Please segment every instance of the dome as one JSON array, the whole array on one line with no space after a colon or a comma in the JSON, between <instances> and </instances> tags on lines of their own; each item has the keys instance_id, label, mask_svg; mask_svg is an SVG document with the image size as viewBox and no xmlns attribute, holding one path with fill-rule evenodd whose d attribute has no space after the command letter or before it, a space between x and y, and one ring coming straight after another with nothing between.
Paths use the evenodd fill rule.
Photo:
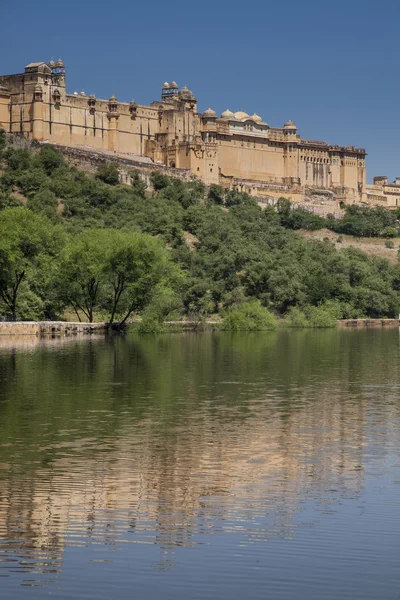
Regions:
<instances>
[{"instance_id":1,"label":"dome","mask_svg":"<svg viewBox=\"0 0 400 600\"><path fill-rule=\"evenodd\" d=\"M252 120L258 123L262 121L262 119L259 115L258 116L255 112L251 117Z\"/></svg>"},{"instance_id":2,"label":"dome","mask_svg":"<svg viewBox=\"0 0 400 600\"><path fill-rule=\"evenodd\" d=\"M239 112L234 113L234 117L239 120L245 120L249 118L249 115L245 112L241 111L237 111Z\"/></svg>"},{"instance_id":3,"label":"dome","mask_svg":"<svg viewBox=\"0 0 400 600\"><path fill-rule=\"evenodd\" d=\"M78 96L78 92L76 91L74 91L73 95L76 96Z\"/></svg>"},{"instance_id":4,"label":"dome","mask_svg":"<svg viewBox=\"0 0 400 600\"><path fill-rule=\"evenodd\" d=\"M228 109L221 114L221 118L227 119L234 118L234 113Z\"/></svg>"},{"instance_id":5,"label":"dome","mask_svg":"<svg viewBox=\"0 0 400 600\"><path fill-rule=\"evenodd\" d=\"M117 101L117 99L114 94L109 98L109 102L112 103L118 102Z\"/></svg>"},{"instance_id":6,"label":"dome","mask_svg":"<svg viewBox=\"0 0 400 600\"><path fill-rule=\"evenodd\" d=\"M53 59L51 59L48 65L50 68L54 68L55 67L55 63Z\"/></svg>"},{"instance_id":7,"label":"dome","mask_svg":"<svg viewBox=\"0 0 400 600\"><path fill-rule=\"evenodd\" d=\"M85 97L86 95L86 93L82 90L80 94L81 96Z\"/></svg>"},{"instance_id":8,"label":"dome","mask_svg":"<svg viewBox=\"0 0 400 600\"><path fill-rule=\"evenodd\" d=\"M297 127L293 121L289 120L284 125L284 129L291 130L297 130Z\"/></svg>"},{"instance_id":9,"label":"dome","mask_svg":"<svg viewBox=\"0 0 400 600\"><path fill-rule=\"evenodd\" d=\"M179 87L176 81L172 81L171 86L170 84L170 89L179 89Z\"/></svg>"},{"instance_id":10,"label":"dome","mask_svg":"<svg viewBox=\"0 0 400 600\"><path fill-rule=\"evenodd\" d=\"M89 98L92 99L96 99L96 96L94 94L90 94Z\"/></svg>"},{"instance_id":11,"label":"dome","mask_svg":"<svg viewBox=\"0 0 400 600\"><path fill-rule=\"evenodd\" d=\"M194 97L194 96L191 90L188 89L186 85L185 85L181 88L180 93L181 97L184 98L193 99Z\"/></svg>"},{"instance_id":12,"label":"dome","mask_svg":"<svg viewBox=\"0 0 400 600\"><path fill-rule=\"evenodd\" d=\"M163 90L170 89L170 85L166 80L162 86L162 88Z\"/></svg>"},{"instance_id":13,"label":"dome","mask_svg":"<svg viewBox=\"0 0 400 600\"><path fill-rule=\"evenodd\" d=\"M64 68L65 66L61 58L59 58L55 66L58 68Z\"/></svg>"},{"instance_id":14,"label":"dome","mask_svg":"<svg viewBox=\"0 0 400 600\"><path fill-rule=\"evenodd\" d=\"M203 117L207 117L216 118L217 115L215 111L210 108L209 108L203 113Z\"/></svg>"}]
</instances>

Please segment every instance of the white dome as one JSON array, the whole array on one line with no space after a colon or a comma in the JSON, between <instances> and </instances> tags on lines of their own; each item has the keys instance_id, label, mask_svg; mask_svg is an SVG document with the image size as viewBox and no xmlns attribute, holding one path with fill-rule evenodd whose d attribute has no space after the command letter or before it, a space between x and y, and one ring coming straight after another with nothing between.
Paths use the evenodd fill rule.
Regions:
<instances>
[{"instance_id":1,"label":"white dome","mask_svg":"<svg viewBox=\"0 0 400 600\"><path fill-rule=\"evenodd\" d=\"M227 119L234 118L234 113L228 109L221 114L221 118Z\"/></svg>"},{"instance_id":2,"label":"white dome","mask_svg":"<svg viewBox=\"0 0 400 600\"><path fill-rule=\"evenodd\" d=\"M252 120L258 123L262 121L262 119L259 115L258 116L255 112L251 117Z\"/></svg>"},{"instance_id":3,"label":"white dome","mask_svg":"<svg viewBox=\"0 0 400 600\"><path fill-rule=\"evenodd\" d=\"M249 116L246 112L240 111L234 113L234 117L239 120L245 120L249 118Z\"/></svg>"}]
</instances>

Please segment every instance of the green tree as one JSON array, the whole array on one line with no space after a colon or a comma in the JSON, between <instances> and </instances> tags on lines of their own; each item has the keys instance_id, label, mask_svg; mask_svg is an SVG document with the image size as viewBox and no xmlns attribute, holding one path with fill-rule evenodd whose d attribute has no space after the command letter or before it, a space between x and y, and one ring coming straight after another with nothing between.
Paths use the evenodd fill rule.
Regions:
<instances>
[{"instance_id":1,"label":"green tree","mask_svg":"<svg viewBox=\"0 0 400 600\"><path fill-rule=\"evenodd\" d=\"M89 322L93 322L94 312L99 306L101 296L104 292L105 280L105 275L104 271L107 257L112 246L115 236L113 231L90 229L71 237L65 247L62 256L60 272L59 293L61 298L65 305L70 305L74 310L80 322L81 320L80 312L84 314Z\"/></svg>"},{"instance_id":2,"label":"green tree","mask_svg":"<svg viewBox=\"0 0 400 600\"><path fill-rule=\"evenodd\" d=\"M8 208L0 213L0 297L11 319L15 321L18 315L23 318L18 306L21 287L24 281L32 293L36 292L39 296L43 288L43 283L48 276L51 265L59 249L59 239L58 232L47 218L36 214L25 208Z\"/></svg>"},{"instance_id":3,"label":"green tree","mask_svg":"<svg viewBox=\"0 0 400 600\"><path fill-rule=\"evenodd\" d=\"M43 168L47 175L51 175L53 173L58 169L65 164L64 158L61 153L56 150L50 145L44 145L40 150L36 158L36 162Z\"/></svg>"},{"instance_id":4,"label":"green tree","mask_svg":"<svg viewBox=\"0 0 400 600\"><path fill-rule=\"evenodd\" d=\"M167 176L161 173L157 172L153 172L150 176L150 180L153 187L155 191L158 191L169 186L170 184L170 178Z\"/></svg>"},{"instance_id":5,"label":"green tree","mask_svg":"<svg viewBox=\"0 0 400 600\"><path fill-rule=\"evenodd\" d=\"M291 210L291 204L290 200L284 197L280 197L277 202L277 210L279 215L285 219L288 218Z\"/></svg>"},{"instance_id":6,"label":"green tree","mask_svg":"<svg viewBox=\"0 0 400 600\"><path fill-rule=\"evenodd\" d=\"M116 315L121 314L120 325L123 326L132 313L143 310L149 303L156 287L166 275L168 271L168 255L161 241L147 235L122 231L115 233L112 246L107 257L104 271L111 290L110 307L110 322L113 322Z\"/></svg>"},{"instance_id":7,"label":"green tree","mask_svg":"<svg viewBox=\"0 0 400 600\"><path fill-rule=\"evenodd\" d=\"M208 195L208 199L213 203L217 205L223 205L224 201L225 191L223 187L219 185L213 184L209 187Z\"/></svg>"}]
</instances>

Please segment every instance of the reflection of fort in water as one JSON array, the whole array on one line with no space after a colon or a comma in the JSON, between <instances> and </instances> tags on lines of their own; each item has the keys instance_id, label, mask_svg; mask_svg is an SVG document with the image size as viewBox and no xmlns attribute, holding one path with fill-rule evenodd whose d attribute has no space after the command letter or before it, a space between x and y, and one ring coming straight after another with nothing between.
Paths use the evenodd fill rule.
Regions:
<instances>
[{"instance_id":1,"label":"reflection of fort in water","mask_svg":"<svg viewBox=\"0 0 400 600\"><path fill-rule=\"evenodd\" d=\"M317 381L314 388L299 388L294 392L296 410L289 410L287 396L284 390L273 387L254 394L249 383L242 403L215 405L198 395L199 386L188 378L178 399L181 419L171 424L160 419L160 406L152 407L138 419L132 419L128 413L116 427L108 427L107 423L115 423L112 410L90 408L84 416L98 423L98 435L73 440L62 427L48 441L48 447L39 448L55 456L47 462L25 462L23 455L14 456L11 463L2 462L2 450L0 446L0 541L0 551L11 554L15 547L7 540L19 540L17 555L23 551L35 557L39 551L39 566L45 553L47 563L57 567L65 545L84 545L91 542L115 544L122 540L140 543L157 543L165 549L192 544L193 533L211 533L219 528L240 532L240 524L256 513L264 519L267 528L253 536L293 535L295 518L301 521L299 502L312 492L313 497L319 499L321 509L343 494L353 496L362 488L368 407L368 399L363 397L345 399L332 395L332 386ZM390 413L386 413L383 425L388 428ZM225 390L236 383L225 381Z\"/></svg>"}]
</instances>

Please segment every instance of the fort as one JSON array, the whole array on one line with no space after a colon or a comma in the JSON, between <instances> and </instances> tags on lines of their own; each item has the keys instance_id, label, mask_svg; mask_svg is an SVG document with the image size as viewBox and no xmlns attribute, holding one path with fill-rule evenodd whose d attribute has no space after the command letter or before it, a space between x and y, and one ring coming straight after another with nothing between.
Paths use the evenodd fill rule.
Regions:
<instances>
[{"instance_id":1,"label":"fort","mask_svg":"<svg viewBox=\"0 0 400 600\"><path fill-rule=\"evenodd\" d=\"M0 76L0 127L9 133L21 134L30 140L53 143L62 147L91 150L134 162L184 171L199 178L207 184L218 184L229 189L237 189L262 199L274 201L281 196L289 198L292 202L336 205L362 203L396 207L400 198L400 180L388 185L386 178L376 178L373 186L366 183L366 151L352 146L331 145L327 142L302 139L295 124L289 120L280 128L271 126L258 115L226 110L219 117L211 108L199 114L195 95L185 86L180 88L176 82L164 83L161 90L161 98L146 106L132 102L121 102L113 95L107 100L82 93L66 93L66 70L63 61L55 62L35 62L27 65L23 73Z\"/></svg>"}]
</instances>

